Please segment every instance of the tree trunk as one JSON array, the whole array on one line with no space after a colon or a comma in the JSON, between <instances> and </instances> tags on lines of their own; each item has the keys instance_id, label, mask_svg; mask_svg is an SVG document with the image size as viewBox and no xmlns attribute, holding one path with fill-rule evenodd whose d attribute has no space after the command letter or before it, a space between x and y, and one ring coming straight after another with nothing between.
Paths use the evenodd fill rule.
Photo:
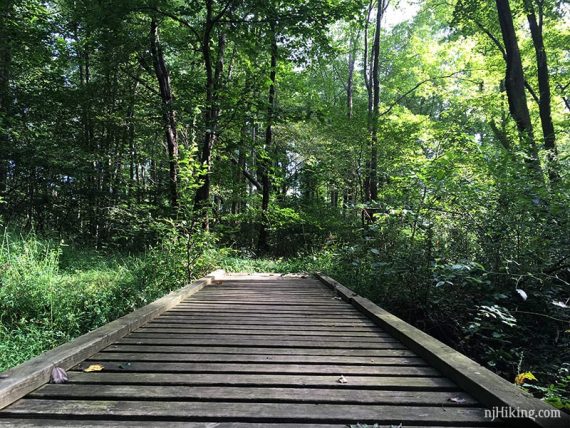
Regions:
<instances>
[{"instance_id":1,"label":"tree trunk","mask_svg":"<svg viewBox=\"0 0 570 428\"><path fill-rule=\"evenodd\" d=\"M235 169L233 190L232 207L232 214L237 214L241 213L241 204L244 193L244 189L246 185L244 178L251 174L247 171L245 153L242 148L245 144L245 135L247 131L244 126L242 129L242 146L238 150L238 157L235 161Z\"/></svg>"},{"instance_id":2,"label":"tree trunk","mask_svg":"<svg viewBox=\"0 0 570 428\"><path fill-rule=\"evenodd\" d=\"M201 210L206 208L209 200L210 188L210 174L211 152L214 143L215 133L212 127L214 123L214 74L212 61L210 36L211 28L206 28L205 34L202 44L202 52L206 76L206 107L204 113L205 130L200 159L202 166L204 170L200 177L202 182L196 193L195 200L196 209ZM209 4L207 21L211 20L211 2L207 2L207 6ZM206 219L204 226L208 229L208 223Z\"/></svg>"},{"instance_id":3,"label":"tree trunk","mask_svg":"<svg viewBox=\"0 0 570 428\"><path fill-rule=\"evenodd\" d=\"M162 110L168 154L169 164L169 179L170 201L172 208L177 208L178 204L178 164L179 148L177 138L177 132L176 117L173 105L174 100L171 89L169 74L164 58L163 52L160 44L158 32L158 26L156 20L152 18L151 25L151 33L150 42L154 68L159 87L162 104Z\"/></svg>"},{"instance_id":4,"label":"tree trunk","mask_svg":"<svg viewBox=\"0 0 570 428\"><path fill-rule=\"evenodd\" d=\"M276 84L276 79L277 57L278 52L276 28L274 21L271 24L271 55L270 82L268 98L268 105L265 138L265 144L266 156L263 158L261 166L262 202L261 208L262 212L262 219L260 224L260 228L258 240L258 249L261 251L267 251L268 247L267 216L269 207L271 186L270 177L271 160L269 159L270 155L273 138L273 132L272 128L274 119Z\"/></svg>"},{"instance_id":5,"label":"tree trunk","mask_svg":"<svg viewBox=\"0 0 570 428\"><path fill-rule=\"evenodd\" d=\"M335 188L331 190L330 195L331 203L331 207L336 208L338 208L339 193L337 189Z\"/></svg>"},{"instance_id":6,"label":"tree trunk","mask_svg":"<svg viewBox=\"0 0 570 428\"><path fill-rule=\"evenodd\" d=\"M371 69L369 71L369 53L368 38L371 15L373 7L373 1L371 0L368 7L364 30L364 42L363 65L363 72L365 84L367 92L367 127L368 133L370 136L372 131L373 109L373 95ZM365 171L363 183L363 198L365 202L370 201L370 192L371 182L370 178L371 164L369 154L368 152L365 157L366 160L365 165ZM373 52L371 54L373 58Z\"/></svg>"},{"instance_id":7,"label":"tree trunk","mask_svg":"<svg viewBox=\"0 0 570 428\"><path fill-rule=\"evenodd\" d=\"M543 15L542 6L539 6L539 17L537 23L537 18L533 4L533 0L525 0L525 4L529 26L536 56L537 72L539 91L539 109L544 141L544 147L547 151L548 167L548 174L551 182L556 182L560 178L556 170L557 155L556 136L553 122L551 114L551 94L547 56L543 39Z\"/></svg>"},{"instance_id":8,"label":"tree trunk","mask_svg":"<svg viewBox=\"0 0 570 428\"><path fill-rule=\"evenodd\" d=\"M375 34L373 47L372 82L372 92L373 104L372 109L371 144L371 149L369 177L369 199L373 201L377 199L378 195L378 179L377 174L378 152L378 127L379 113L380 93L379 70L380 40L381 24L386 7L385 0L380 0L377 7L376 24Z\"/></svg>"},{"instance_id":9,"label":"tree trunk","mask_svg":"<svg viewBox=\"0 0 570 428\"><path fill-rule=\"evenodd\" d=\"M349 43L348 70L348 74L346 87L347 107L347 116L350 120L353 115L353 97L354 77L354 73L356 57L356 49L358 38L356 35L351 35Z\"/></svg>"},{"instance_id":10,"label":"tree trunk","mask_svg":"<svg viewBox=\"0 0 570 428\"><path fill-rule=\"evenodd\" d=\"M11 102L10 95L10 74L12 58L12 47L10 41L10 31L7 27L8 22L7 18L11 15L13 4L13 0L4 0L0 9L0 14L3 18L0 21L0 52L0 147L2 147L0 154L0 203L2 197L6 195L8 172L8 156L7 149L9 146L9 128L10 106Z\"/></svg>"},{"instance_id":11,"label":"tree trunk","mask_svg":"<svg viewBox=\"0 0 570 428\"><path fill-rule=\"evenodd\" d=\"M209 205L211 181L211 164L212 152L216 139L219 112L218 99L218 92L224 64L224 55L226 44L225 35L223 31L219 34L216 65L212 56L211 36L215 25L215 18L213 12L213 0L206 0L206 19L204 27L204 34L202 42L202 53L206 76L206 102L204 114L205 130L200 159L202 165L203 171L200 178L202 182L195 195L195 209L199 212L204 215L203 226L205 230L209 229L209 223L207 209Z\"/></svg>"},{"instance_id":12,"label":"tree trunk","mask_svg":"<svg viewBox=\"0 0 570 428\"><path fill-rule=\"evenodd\" d=\"M506 70L505 85L511 115L515 121L523 147L526 153L526 161L533 172L537 175L542 175L538 152L534 138L533 129L525 91L525 83L521 58L515 31L512 14L508 0L496 0L496 4L500 26L505 47Z\"/></svg>"}]
</instances>

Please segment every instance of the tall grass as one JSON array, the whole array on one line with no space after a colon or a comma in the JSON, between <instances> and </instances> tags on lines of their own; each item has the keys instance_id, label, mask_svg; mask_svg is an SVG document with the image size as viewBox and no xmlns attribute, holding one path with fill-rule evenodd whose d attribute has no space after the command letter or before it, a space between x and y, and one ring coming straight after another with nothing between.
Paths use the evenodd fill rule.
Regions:
<instances>
[{"instance_id":1,"label":"tall grass","mask_svg":"<svg viewBox=\"0 0 570 428\"><path fill-rule=\"evenodd\" d=\"M0 247L0 371L16 365L38 354L111 321L183 285L188 279L187 259L180 249L183 243L172 238L140 255L106 254L66 245L65 243L41 238L34 234L24 235L4 230ZM202 275L216 265L216 253L205 251L193 260L192 273L195 277Z\"/></svg>"}]
</instances>

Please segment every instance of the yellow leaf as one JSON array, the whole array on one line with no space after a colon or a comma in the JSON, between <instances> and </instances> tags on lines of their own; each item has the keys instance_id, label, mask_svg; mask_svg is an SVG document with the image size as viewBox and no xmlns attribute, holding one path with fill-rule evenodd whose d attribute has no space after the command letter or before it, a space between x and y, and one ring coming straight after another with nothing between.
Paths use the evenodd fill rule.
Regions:
<instances>
[{"instance_id":1,"label":"yellow leaf","mask_svg":"<svg viewBox=\"0 0 570 428\"><path fill-rule=\"evenodd\" d=\"M537 380L537 378L530 372L525 372L517 375L515 379L515 383L518 385L522 385L526 380Z\"/></svg>"},{"instance_id":2,"label":"yellow leaf","mask_svg":"<svg viewBox=\"0 0 570 428\"><path fill-rule=\"evenodd\" d=\"M105 367L99 364L93 364L83 370L85 372L98 372L103 370L104 368Z\"/></svg>"}]
</instances>

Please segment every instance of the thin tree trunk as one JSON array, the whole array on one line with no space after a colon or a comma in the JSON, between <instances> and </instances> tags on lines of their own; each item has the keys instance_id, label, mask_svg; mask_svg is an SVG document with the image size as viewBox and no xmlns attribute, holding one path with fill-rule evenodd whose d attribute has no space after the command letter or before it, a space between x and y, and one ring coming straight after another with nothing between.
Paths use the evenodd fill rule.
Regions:
<instances>
[{"instance_id":1,"label":"thin tree trunk","mask_svg":"<svg viewBox=\"0 0 570 428\"><path fill-rule=\"evenodd\" d=\"M224 64L224 55L226 44L225 35L223 31L219 34L216 64L214 66L214 60L212 56L211 36L215 25L215 18L213 12L213 0L206 0L206 19L204 27L204 34L202 42L202 53L206 77L206 104L204 114L205 130L200 159L202 165L203 171L201 175L201 184L196 193L195 198L195 209L199 212L204 215L203 227L207 230L209 227L209 222L207 210L210 198L211 176L211 164L212 152L216 139L219 112L218 99L218 92Z\"/></svg>"},{"instance_id":2,"label":"thin tree trunk","mask_svg":"<svg viewBox=\"0 0 570 428\"><path fill-rule=\"evenodd\" d=\"M496 4L506 55L506 69L505 86L511 115L515 121L523 147L526 152L527 163L531 169L537 176L542 176L541 167L533 132L533 128L526 98L524 77L521 58L515 31L512 14L508 0L496 0Z\"/></svg>"},{"instance_id":3,"label":"thin tree trunk","mask_svg":"<svg viewBox=\"0 0 570 428\"><path fill-rule=\"evenodd\" d=\"M273 140L273 126L275 105L276 85L276 79L277 57L278 52L276 28L274 21L271 24L271 57L270 82L268 98L268 105L265 138L265 145L266 155L262 162L261 168L262 200L261 211L262 209L262 217L258 240L258 249L261 251L267 251L268 247L267 215L269 207L271 186L270 177L271 160L268 159L270 154Z\"/></svg>"},{"instance_id":4,"label":"thin tree trunk","mask_svg":"<svg viewBox=\"0 0 570 428\"><path fill-rule=\"evenodd\" d=\"M244 180L244 175L247 179L247 174L249 174L246 168L245 161L245 155L244 150L240 147L238 150L238 157L235 161L234 183L232 203L232 214L239 214L241 211L241 203L243 195L243 191L246 184ZM242 136L245 136L246 131L244 128L242 131Z\"/></svg>"},{"instance_id":5,"label":"thin tree trunk","mask_svg":"<svg viewBox=\"0 0 570 428\"><path fill-rule=\"evenodd\" d=\"M379 0L377 8L375 34L373 48L372 83L372 96L373 100L372 113L371 140L369 182L369 199L375 201L378 196L378 179L377 175L378 153L378 125L379 115L380 93L379 67L381 25L384 13L386 9L387 5L385 0Z\"/></svg>"},{"instance_id":6,"label":"thin tree trunk","mask_svg":"<svg viewBox=\"0 0 570 428\"><path fill-rule=\"evenodd\" d=\"M89 44L85 44L83 50L78 53L78 58L83 71L81 78L81 83L84 92L83 111L83 126L85 146L94 159L90 163L91 168L90 174L87 178L87 187L86 191L88 195L86 207L90 236L93 240L96 248L100 247L99 246L100 216L100 164L99 156L100 152L95 136L95 127L92 113L91 96L91 69ZM84 37L87 39L88 35Z\"/></svg>"},{"instance_id":7,"label":"thin tree trunk","mask_svg":"<svg viewBox=\"0 0 570 428\"><path fill-rule=\"evenodd\" d=\"M353 97L354 77L354 73L356 57L356 48L358 41L358 37L355 35L351 35L349 43L348 69L348 73L346 89L347 105L347 116L350 120L353 116Z\"/></svg>"},{"instance_id":8,"label":"thin tree trunk","mask_svg":"<svg viewBox=\"0 0 570 428\"><path fill-rule=\"evenodd\" d=\"M212 8L211 1L207 1L207 10L206 27L202 44L202 52L206 76L206 106L204 114L204 120L206 128L200 156L201 163L204 170L201 176L202 182L196 193L195 202L196 208L200 210L205 208L209 200L210 186L210 174L211 152L214 143L215 135L213 127L214 121L214 77L213 62L211 52L211 40L210 42L211 33L210 22L212 18ZM203 226L208 227L207 219Z\"/></svg>"},{"instance_id":9,"label":"thin tree trunk","mask_svg":"<svg viewBox=\"0 0 570 428\"><path fill-rule=\"evenodd\" d=\"M154 68L159 87L162 104L162 108L169 163L169 179L170 201L172 208L178 207L178 166L179 148L177 138L177 130L176 117L173 105L174 100L171 89L169 73L164 58L163 52L160 44L158 32L158 26L156 20L152 18L151 25L151 33L150 42Z\"/></svg>"},{"instance_id":10,"label":"thin tree trunk","mask_svg":"<svg viewBox=\"0 0 570 428\"><path fill-rule=\"evenodd\" d=\"M12 59L12 48L9 35L10 30L7 28L8 18L11 14L13 5L13 0L4 0L0 9L0 14L3 18L0 21L0 52L0 147L2 147L0 154L0 200L6 193L7 189L8 167L8 156L7 149L9 146L9 126L8 122L10 115L10 106L11 102L10 95L10 74Z\"/></svg>"},{"instance_id":11,"label":"thin tree trunk","mask_svg":"<svg viewBox=\"0 0 570 428\"><path fill-rule=\"evenodd\" d=\"M537 23L537 18L533 4L533 0L525 0L525 5L527 13L527 18L536 55L537 72L539 91L539 109L544 141L544 147L547 151L548 167L547 165L550 182L556 182L560 178L556 170L557 155L556 136L551 113L551 94L548 65L547 56L543 39L543 15L542 6L539 6L539 17Z\"/></svg>"},{"instance_id":12,"label":"thin tree trunk","mask_svg":"<svg viewBox=\"0 0 570 428\"><path fill-rule=\"evenodd\" d=\"M373 107L373 95L371 70L369 70L369 47L368 42L369 28L372 10L373 10L373 0L371 0L368 7L364 30L364 42L363 65L363 71L365 84L367 92L367 122L368 134L370 135L372 131ZM363 198L365 202L370 201L370 186L371 182L370 177L371 163L368 154L366 156L364 180L363 181ZM373 51L371 55L373 56Z\"/></svg>"}]
</instances>

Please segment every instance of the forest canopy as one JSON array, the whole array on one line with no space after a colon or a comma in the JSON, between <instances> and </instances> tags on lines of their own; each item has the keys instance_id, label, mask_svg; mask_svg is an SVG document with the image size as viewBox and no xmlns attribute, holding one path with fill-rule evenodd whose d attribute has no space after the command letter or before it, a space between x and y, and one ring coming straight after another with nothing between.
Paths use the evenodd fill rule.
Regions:
<instances>
[{"instance_id":1,"label":"forest canopy","mask_svg":"<svg viewBox=\"0 0 570 428\"><path fill-rule=\"evenodd\" d=\"M125 306L85 322L53 319L53 305L33 290L34 278L19 275L50 255L36 275L56 275L62 281L96 259L106 275L129 264L111 294L117 299L126 288L139 294L140 278L150 278L143 294L150 299L213 266L236 270L323 271L511 380L519 373L532 371L539 380L524 386L560 407L569 407L570 363L570 133L570 6L565 0L239 0L2 0L0 4L0 224L6 229L0 261L6 267L0 274L0 334L13 339L16 330L30 335L30 325L62 332L45 346L79 334L145 302L134 297ZM71 302L60 307L68 315L77 309ZM29 255L25 269L18 252ZM76 315L94 310L87 305ZM41 282L53 293L55 285Z\"/></svg>"}]
</instances>

